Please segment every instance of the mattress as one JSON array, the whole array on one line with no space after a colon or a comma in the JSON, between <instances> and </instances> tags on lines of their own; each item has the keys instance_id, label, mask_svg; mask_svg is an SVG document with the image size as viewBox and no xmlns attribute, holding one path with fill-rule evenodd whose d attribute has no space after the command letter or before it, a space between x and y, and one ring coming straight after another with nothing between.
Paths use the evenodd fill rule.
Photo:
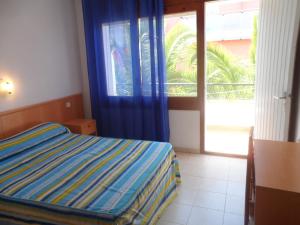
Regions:
<instances>
[{"instance_id":1,"label":"mattress","mask_svg":"<svg viewBox=\"0 0 300 225\"><path fill-rule=\"evenodd\" d=\"M176 195L176 188L180 181L179 167L172 147L169 143L99 137L73 134L65 127L56 123L45 123L10 138L0 141L0 219L22 224L112 224L124 225L129 224L155 224L164 209Z\"/></svg>"}]
</instances>

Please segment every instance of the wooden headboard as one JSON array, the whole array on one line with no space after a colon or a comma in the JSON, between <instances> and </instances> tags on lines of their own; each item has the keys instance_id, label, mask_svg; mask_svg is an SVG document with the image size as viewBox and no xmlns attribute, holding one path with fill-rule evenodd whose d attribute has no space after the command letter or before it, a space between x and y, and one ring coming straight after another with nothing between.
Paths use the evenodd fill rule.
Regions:
<instances>
[{"instance_id":1,"label":"wooden headboard","mask_svg":"<svg viewBox=\"0 0 300 225\"><path fill-rule=\"evenodd\" d=\"M41 103L12 110L3 112L0 112L0 139L3 138L8 137L43 122L58 122L60 123L69 120L77 118L84 118L83 107L83 102L81 93L74 95L54 100Z\"/></svg>"}]
</instances>

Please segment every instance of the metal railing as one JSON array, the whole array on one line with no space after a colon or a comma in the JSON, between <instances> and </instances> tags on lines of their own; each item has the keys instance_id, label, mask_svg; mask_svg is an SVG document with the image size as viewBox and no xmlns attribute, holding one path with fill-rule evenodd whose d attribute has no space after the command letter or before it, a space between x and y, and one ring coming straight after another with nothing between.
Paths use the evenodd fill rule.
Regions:
<instances>
[{"instance_id":1,"label":"metal railing","mask_svg":"<svg viewBox=\"0 0 300 225\"><path fill-rule=\"evenodd\" d=\"M254 100L254 92L255 88L253 83L206 83L206 98L209 100ZM168 96L197 96L197 83L170 82L166 84L167 88ZM114 94L117 96L132 96L132 84L118 84L116 88L117 92ZM151 95L151 86L142 90L146 93L149 92L149 95Z\"/></svg>"},{"instance_id":2,"label":"metal railing","mask_svg":"<svg viewBox=\"0 0 300 225\"><path fill-rule=\"evenodd\" d=\"M206 83L206 95L207 99L212 100L250 100L254 99L254 89L255 91L254 83ZM167 83L169 96L197 96L197 83Z\"/></svg>"},{"instance_id":3,"label":"metal railing","mask_svg":"<svg viewBox=\"0 0 300 225\"><path fill-rule=\"evenodd\" d=\"M255 88L253 83L211 83L207 84L206 89L207 99L215 99L234 100L249 100L254 99L254 92Z\"/></svg>"}]
</instances>

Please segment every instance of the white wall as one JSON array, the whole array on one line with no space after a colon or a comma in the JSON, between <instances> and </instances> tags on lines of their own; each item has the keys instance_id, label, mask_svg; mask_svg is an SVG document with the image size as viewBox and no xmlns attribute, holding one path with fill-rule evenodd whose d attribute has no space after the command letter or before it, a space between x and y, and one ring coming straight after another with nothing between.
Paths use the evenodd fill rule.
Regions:
<instances>
[{"instance_id":1,"label":"white wall","mask_svg":"<svg viewBox=\"0 0 300 225\"><path fill-rule=\"evenodd\" d=\"M170 128L170 141L172 145L180 151L184 151L196 153L200 153L200 111L173 110L169 110Z\"/></svg>"},{"instance_id":2,"label":"white wall","mask_svg":"<svg viewBox=\"0 0 300 225\"><path fill-rule=\"evenodd\" d=\"M19 107L62 97L73 94L80 93L82 89L81 78L81 69L78 40L77 26L75 12L75 5L73 0L0 0L0 78L9 78L15 83L15 93L5 98L0 97L0 111L3 111Z\"/></svg>"},{"instance_id":3,"label":"white wall","mask_svg":"<svg viewBox=\"0 0 300 225\"><path fill-rule=\"evenodd\" d=\"M79 44L80 53L81 69L82 78L83 90L84 107L85 117L88 118L92 118L91 108L90 93L88 75L87 63L86 52L85 36L84 29L84 24L82 6L82 0L75 0L76 15L77 21L78 32Z\"/></svg>"}]
</instances>

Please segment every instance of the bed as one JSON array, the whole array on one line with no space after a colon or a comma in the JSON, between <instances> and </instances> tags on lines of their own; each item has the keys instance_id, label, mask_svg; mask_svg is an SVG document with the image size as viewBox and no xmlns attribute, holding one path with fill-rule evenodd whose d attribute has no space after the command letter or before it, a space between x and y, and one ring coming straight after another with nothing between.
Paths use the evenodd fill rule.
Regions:
<instances>
[{"instance_id":1,"label":"bed","mask_svg":"<svg viewBox=\"0 0 300 225\"><path fill-rule=\"evenodd\" d=\"M0 220L12 222L18 224L66 224L70 225L101 224L114 224L118 225L133 224L155 224L164 209L176 197L176 189L180 181L179 166L170 143L108 138L74 134L65 127L56 123L44 123L11 137L0 141Z\"/></svg>"}]
</instances>

